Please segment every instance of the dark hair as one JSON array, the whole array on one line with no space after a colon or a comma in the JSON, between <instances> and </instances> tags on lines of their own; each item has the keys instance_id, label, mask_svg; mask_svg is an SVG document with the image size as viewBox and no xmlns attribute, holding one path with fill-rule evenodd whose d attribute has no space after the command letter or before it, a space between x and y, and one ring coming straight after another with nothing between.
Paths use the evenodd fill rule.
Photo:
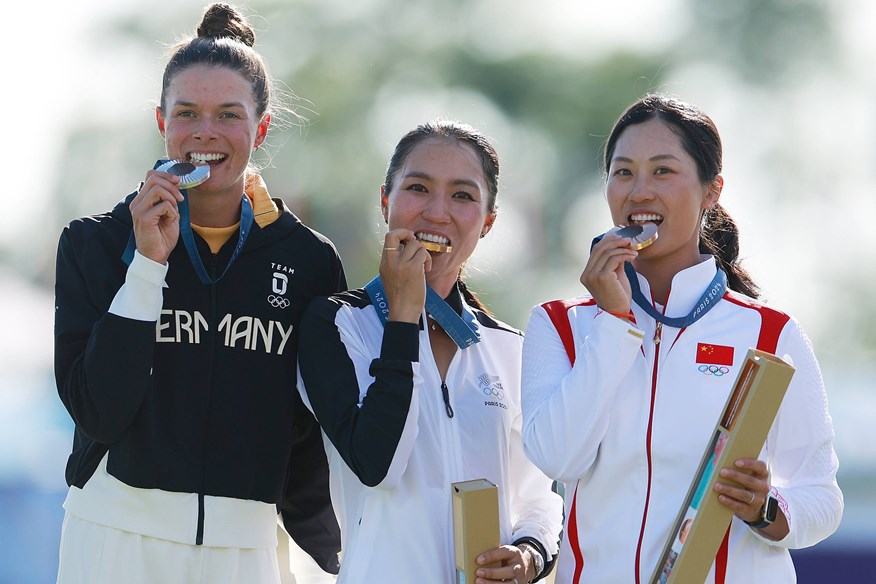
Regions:
<instances>
[{"instance_id":1,"label":"dark hair","mask_svg":"<svg viewBox=\"0 0 876 584\"><path fill-rule=\"evenodd\" d=\"M712 183L722 170L722 144L716 125L705 113L695 106L673 97L660 94L649 94L632 104L617 120L606 142L603 165L607 176L618 139L624 130L629 126L657 119L663 122L680 138L681 146L695 161L699 178L703 184ZM720 268L727 274L729 288L753 298L759 297L759 289L748 272L739 263L739 230L733 219L720 204L716 203L714 207L704 211L700 227L699 247L701 252L714 255Z\"/></svg>"},{"instance_id":2,"label":"dark hair","mask_svg":"<svg viewBox=\"0 0 876 584\"><path fill-rule=\"evenodd\" d=\"M268 111L272 102L272 90L271 83L264 60L253 48L255 41L255 34L253 29L242 15L234 6L223 3L215 3L208 6L196 31L197 36L178 43L172 50L172 55L165 68L163 77L160 104L162 111L166 110L165 95L169 86L177 74L190 67L200 65L224 67L239 73L250 82L257 115L260 117Z\"/></svg>"},{"instance_id":3,"label":"dark hair","mask_svg":"<svg viewBox=\"0 0 876 584\"><path fill-rule=\"evenodd\" d=\"M403 136L396 146L387 166L384 187L387 196L392 190L396 175L416 146L426 140L433 138L444 139L469 145L479 158L487 185L487 211L489 215L496 212L496 201L498 193L499 159L496 150L483 134L469 125L454 121L438 120L419 125ZM467 303L485 312L489 312L459 277L458 286Z\"/></svg>"}]
</instances>

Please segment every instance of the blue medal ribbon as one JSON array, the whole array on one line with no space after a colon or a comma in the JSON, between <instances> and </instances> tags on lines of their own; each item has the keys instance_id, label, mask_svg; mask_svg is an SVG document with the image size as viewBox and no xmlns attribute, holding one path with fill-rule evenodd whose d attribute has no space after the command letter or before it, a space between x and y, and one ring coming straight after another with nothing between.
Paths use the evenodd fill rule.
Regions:
<instances>
[{"instance_id":1,"label":"blue medal ribbon","mask_svg":"<svg viewBox=\"0 0 876 584\"><path fill-rule=\"evenodd\" d=\"M658 312L642 293L635 270L630 263L626 262L624 266L624 270L631 287L633 301L649 315L657 321L667 326L680 329L686 328L704 316L708 311L712 309L723 296L727 287L727 278L725 273L719 268L709 285L701 296L695 307L684 317L668 317Z\"/></svg>"},{"instance_id":2,"label":"blue medal ribbon","mask_svg":"<svg viewBox=\"0 0 876 584\"><path fill-rule=\"evenodd\" d=\"M633 301L650 316L664 325L680 329L688 327L701 318L716 305L727 289L727 278L725 273L719 268L709 285L701 296L693 310L686 317L667 317L656 310L649 300L645 298L641 290L635 270L630 262L625 262L624 270L631 287ZM605 233L594 238L591 243L591 248L603 238Z\"/></svg>"},{"instance_id":3,"label":"blue medal ribbon","mask_svg":"<svg viewBox=\"0 0 876 584\"><path fill-rule=\"evenodd\" d=\"M481 340L475 315L474 315L463 302L461 315L456 313L439 294L427 285L425 307L428 312L438 323L457 345L461 349L467 348ZM389 306L387 297L379 275L365 285L365 289L383 325L388 321L389 313Z\"/></svg>"},{"instance_id":4,"label":"blue medal ribbon","mask_svg":"<svg viewBox=\"0 0 876 584\"><path fill-rule=\"evenodd\" d=\"M254 212L248 197L243 193L241 203L241 215L238 242L232 255L222 273L215 280L209 276L198 251L190 218L187 190L181 189L184 200L178 204L178 211L180 215L180 234L190 260L200 280L207 285L214 284L223 278L237 258L242 250L249 235L254 221ZM136 244L133 229L122 258L126 265L130 265L133 260ZM156 164L156 168L166 161L160 159Z\"/></svg>"}]
</instances>

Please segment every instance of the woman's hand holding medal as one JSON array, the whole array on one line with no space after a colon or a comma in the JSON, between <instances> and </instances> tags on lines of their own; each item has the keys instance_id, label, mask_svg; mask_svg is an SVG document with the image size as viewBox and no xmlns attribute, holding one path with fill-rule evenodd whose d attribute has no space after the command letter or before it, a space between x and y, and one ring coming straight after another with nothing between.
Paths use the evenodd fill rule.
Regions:
<instances>
[{"instance_id":1,"label":"woman's hand holding medal","mask_svg":"<svg viewBox=\"0 0 876 584\"><path fill-rule=\"evenodd\" d=\"M400 228L389 231L385 237L379 271L389 304L389 320L414 323L418 323L426 300L426 286L425 275L431 268L431 255L415 237L412 231Z\"/></svg>"}]
</instances>

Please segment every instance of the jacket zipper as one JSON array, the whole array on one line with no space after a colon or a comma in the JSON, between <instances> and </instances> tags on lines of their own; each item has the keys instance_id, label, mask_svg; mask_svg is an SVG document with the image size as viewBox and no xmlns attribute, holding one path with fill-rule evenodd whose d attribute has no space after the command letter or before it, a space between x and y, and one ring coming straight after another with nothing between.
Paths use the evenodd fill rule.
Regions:
<instances>
[{"instance_id":1,"label":"jacket zipper","mask_svg":"<svg viewBox=\"0 0 876 584\"><path fill-rule=\"evenodd\" d=\"M654 342L655 346L651 388L649 415L646 438L647 482L646 497L641 526L637 546L635 562L635 580L636 584L640 583L641 552L650 501L650 494L652 478L651 437L653 422L654 408L656 397L656 391L659 356L660 343L662 335L662 323L658 321L655 328Z\"/></svg>"},{"instance_id":2,"label":"jacket zipper","mask_svg":"<svg viewBox=\"0 0 876 584\"><path fill-rule=\"evenodd\" d=\"M215 358L216 344L215 339L217 323L217 313L216 306L217 302L216 295L216 288L215 284L210 284L210 317L212 335L211 336L212 351ZM203 493L198 493L198 510L196 540L196 545L203 545L205 514L205 497ZM217 254L211 254L210 263L210 277L215 279L218 269ZM206 463L205 461L202 470L202 489L206 470ZM209 422L205 422L204 432L206 436L206 424ZM213 383L208 383L209 388ZM209 410L207 416L209 419Z\"/></svg>"},{"instance_id":3,"label":"jacket zipper","mask_svg":"<svg viewBox=\"0 0 876 584\"><path fill-rule=\"evenodd\" d=\"M445 408L446 413L449 419L454 417L454 412L450 403L449 390L444 380L442 380L441 387Z\"/></svg>"}]
</instances>

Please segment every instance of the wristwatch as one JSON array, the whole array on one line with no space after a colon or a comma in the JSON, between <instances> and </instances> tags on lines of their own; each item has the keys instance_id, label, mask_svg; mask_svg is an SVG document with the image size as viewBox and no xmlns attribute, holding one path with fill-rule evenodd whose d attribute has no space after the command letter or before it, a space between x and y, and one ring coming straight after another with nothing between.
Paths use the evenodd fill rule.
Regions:
<instances>
[{"instance_id":1,"label":"wristwatch","mask_svg":"<svg viewBox=\"0 0 876 584\"><path fill-rule=\"evenodd\" d=\"M761 516L759 520L751 522L745 521L746 524L754 528L762 529L772 524L776 520L778 509L778 501L774 495L770 491L764 504L761 509Z\"/></svg>"},{"instance_id":2,"label":"wristwatch","mask_svg":"<svg viewBox=\"0 0 876 584\"><path fill-rule=\"evenodd\" d=\"M535 581L542 574L545 564L544 558L538 549L533 545L525 541L520 543L519 543L517 547L529 550L533 558L533 561L535 565L535 576L532 581Z\"/></svg>"}]
</instances>

